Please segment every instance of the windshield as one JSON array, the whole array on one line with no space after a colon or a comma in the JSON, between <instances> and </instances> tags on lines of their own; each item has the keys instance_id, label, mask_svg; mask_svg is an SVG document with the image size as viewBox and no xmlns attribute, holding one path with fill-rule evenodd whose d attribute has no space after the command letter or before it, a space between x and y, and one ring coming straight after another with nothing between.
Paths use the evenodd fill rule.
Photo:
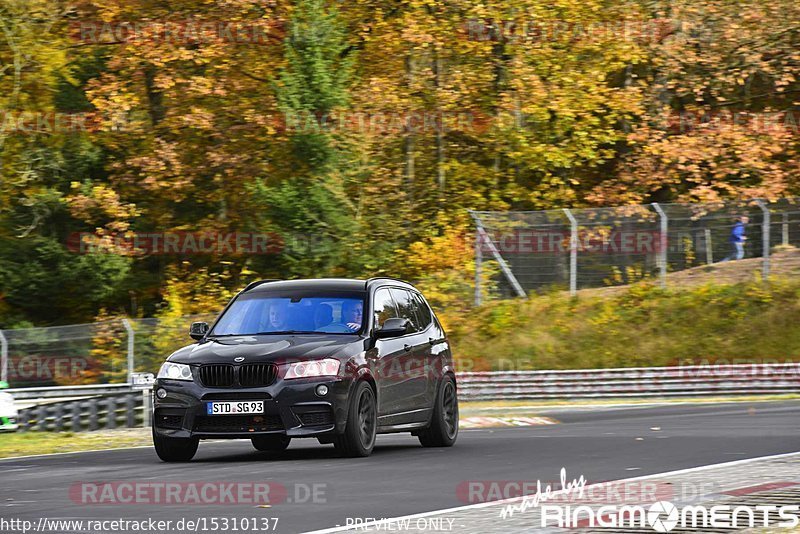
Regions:
<instances>
[{"instance_id":1,"label":"windshield","mask_svg":"<svg viewBox=\"0 0 800 534\"><path fill-rule=\"evenodd\" d=\"M363 324L363 296L355 294L278 295L262 292L243 295L233 302L212 330L210 336L250 335L288 333L319 333L352 334L361 331Z\"/></svg>"}]
</instances>

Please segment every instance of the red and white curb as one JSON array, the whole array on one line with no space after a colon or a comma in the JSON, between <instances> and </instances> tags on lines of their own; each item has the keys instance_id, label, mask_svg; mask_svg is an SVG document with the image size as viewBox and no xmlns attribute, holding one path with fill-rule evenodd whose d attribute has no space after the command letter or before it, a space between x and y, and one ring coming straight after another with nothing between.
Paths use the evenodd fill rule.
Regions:
<instances>
[{"instance_id":1,"label":"red and white curb","mask_svg":"<svg viewBox=\"0 0 800 534\"><path fill-rule=\"evenodd\" d=\"M535 416L533 417L516 416L505 417L483 416L474 416L472 417L462 417L459 421L459 429L466 429L504 427L521 427L558 424L557 420L551 418Z\"/></svg>"}]
</instances>

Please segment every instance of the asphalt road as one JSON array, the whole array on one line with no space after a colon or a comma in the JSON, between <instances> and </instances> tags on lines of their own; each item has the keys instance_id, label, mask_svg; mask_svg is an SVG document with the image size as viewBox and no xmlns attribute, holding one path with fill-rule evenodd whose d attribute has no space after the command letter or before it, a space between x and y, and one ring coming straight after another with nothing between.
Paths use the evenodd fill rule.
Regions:
<instances>
[{"instance_id":1,"label":"asphalt road","mask_svg":"<svg viewBox=\"0 0 800 534\"><path fill-rule=\"evenodd\" d=\"M800 451L800 401L585 410L556 410L540 412L562 422L558 425L462 431L455 447L447 449L424 449L409 435L380 436L373 455L365 459L342 459L335 456L332 446L319 446L315 440L296 440L287 452L278 455L256 452L247 441L202 443L194 461L188 464L163 464L149 448L74 454L0 461L0 519L20 518L38 522L41 517L69 519L160 519L176 521L182 518L278 518L277 532L301 532L346 524L349 519L391 517L465 505L456 489L466 481L530 480L555 481L564 466L570 479L583 475L591 482L620 479L753 457ZM79 493L68 493L75 484L101 482L270 482L286 488L288 501L268 507L246 504L84 504Z\"/></svg>"}]
</instances>

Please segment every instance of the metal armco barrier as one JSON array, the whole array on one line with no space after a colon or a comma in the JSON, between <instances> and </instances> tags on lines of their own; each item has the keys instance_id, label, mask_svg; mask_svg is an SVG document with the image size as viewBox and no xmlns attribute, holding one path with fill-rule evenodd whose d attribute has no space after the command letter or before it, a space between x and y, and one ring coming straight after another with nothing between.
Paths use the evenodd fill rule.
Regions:
<instances>
[{"instance_id":1,"label":"metal armco barrier","mask_svg":"<svg viewBox=\"0 0 800 534\"><path fill-rule=\"evenodd\" d=\"M142 394L139 390L128 392L43 404L20 410L19 415L19 423L20 431L32 430L47 431L60 431L64 430L76 432L105 429L141 427L145 421Z\"/></svg>"},{"instance_id":2,"label":"metal armco barrier","mask_svg":"<svg viewBox=\"0 0 800 534\"><path fill-rule=\"evenodd\" d=\"M723 395L754 395L800 393L800 367L800 363L744 365L708 365L648 368L548 371L475 372L461 373L458 377L459 399L463 401L492 400L619 398L676 397Z\"/></svg>"},{"instance_id":3,"label":"metal armco barrier","mask_svg":"<svg viewBox=\"0 0 800 534\"><path fill-rule=\"evenodd\" d=\"M98 385L54 386L46 387L37 387L10 389L4 391L12 394L16 400L31 399L53 399L71 397L91 396L124 392L131 391L131 384L100 384Z\"/></svg>"}]
</instances>

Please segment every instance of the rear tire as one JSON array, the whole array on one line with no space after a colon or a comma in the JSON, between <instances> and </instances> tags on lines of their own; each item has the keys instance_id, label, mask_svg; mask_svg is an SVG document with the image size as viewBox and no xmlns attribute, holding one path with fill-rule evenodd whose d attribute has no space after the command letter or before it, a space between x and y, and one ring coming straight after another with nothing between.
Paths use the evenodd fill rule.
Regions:
<instances>
[{"instance_id":1,"label":"rear tire","mask_svg":"<svg viewBox=\"0 0 800 534\"><path fill-rule=\"evenodd\" d=\"M458 435L458 404L455 380L449 375L445 375L441 381L437 393L431 423L429 427L419 433L418 437L421 444L425 447L450 447L455 443Z\"/></svg>"},{"instance_id":2,"label":"rear tire","mask_svg":"<svg viewBox=\"0 0 800 534\"><path fill-rule=\"evenodd\" d=\"M256 450L264 452L280 452L285 450L289 445L291 441L291 438L285 435L265 435L251 438L252 445Z\"/></svg>"},{"instance_id":3,"label":"rear tire","mask_svg":"<svg viewBox=\"0 0 800 534\"><path fill-rule=\"evenodd\" d=\"M161 460L165 462L188 462L195 456L199 443L199 438L173 438L162 436L153 431L153 442L156 453Z\"/></svg>"},{"instance_id":4,"label":"rear tire","mask_svg":"<svg viewBox=\"0 0 800 534\"><path fill-rule=\"evenodd\" d=\"M369 384L364 381L359 381L356 385L350 399L347 422L344 433L334 438L334 447L343 457L367 457L372 453L375 444L377 424L377 413L375 395Z\"/></svg>"}]
</instances>

